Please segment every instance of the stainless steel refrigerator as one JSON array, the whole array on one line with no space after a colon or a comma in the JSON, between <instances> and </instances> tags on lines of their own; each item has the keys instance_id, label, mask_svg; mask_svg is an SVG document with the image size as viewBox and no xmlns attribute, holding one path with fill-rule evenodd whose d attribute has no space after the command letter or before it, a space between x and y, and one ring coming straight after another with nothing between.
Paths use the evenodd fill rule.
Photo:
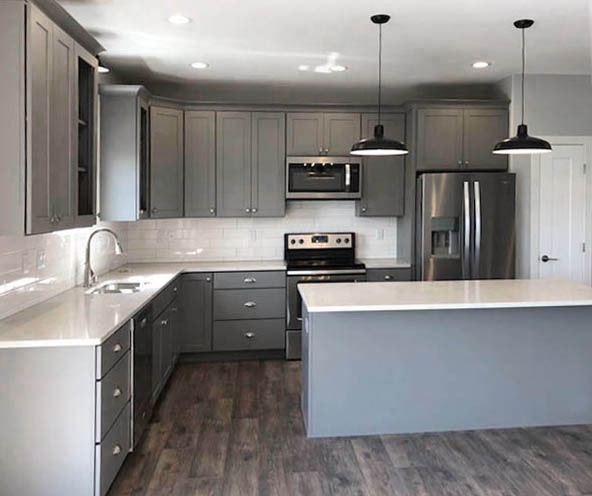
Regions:
<instances>
[{"instance_id":1,"label":"stainless steel refrigerator","mask_svg":"<svg viewBox=\"0 0 592 496\"><path fill-rule=\"evenodd\" d=\"M496 279L515 278L515 174L494 172L474 173L428 173L420 175L417 181L416 241L415 260L417 280Z\"/></svg>"}]
</instances>

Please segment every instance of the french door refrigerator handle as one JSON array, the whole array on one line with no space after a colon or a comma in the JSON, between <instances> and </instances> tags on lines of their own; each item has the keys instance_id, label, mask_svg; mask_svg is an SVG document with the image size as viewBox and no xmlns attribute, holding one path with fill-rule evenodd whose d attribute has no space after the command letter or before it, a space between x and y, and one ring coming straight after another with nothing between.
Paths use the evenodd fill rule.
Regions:
<instances>
[{"instance_id":1,"label":"french door refrigerator handle","mask_svg":"<svg viewBox=\"0 0 592 496\"><path fill-rule=\"evenodd\" d=\"M463 279L470 279L470 247L471 229L470 206L469 183L468 181L463 181L463 188L463 247L461 255L462 271L462 275Z\"/></svg>"},{"instance_id":2,"label":"french door refrigerator handle","mask_svg":"<svg viewBox=\"0 0 592 496\"><path fill-rule=\"evenodd\" d=\"M474 253L473 276L475 278L479 278L480 274L480 252L481 244L482 222L482 214L480 192L480 182L475 180L474 185L475 227L475 248Z\"/></svg>"}]
</instances>

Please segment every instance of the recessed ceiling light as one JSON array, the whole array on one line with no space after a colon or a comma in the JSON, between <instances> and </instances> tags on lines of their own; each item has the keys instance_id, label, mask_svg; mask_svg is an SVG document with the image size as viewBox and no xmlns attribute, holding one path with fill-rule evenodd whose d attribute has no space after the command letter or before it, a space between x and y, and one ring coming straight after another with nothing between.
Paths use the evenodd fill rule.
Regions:
<instances>
[{"instance_id":1,"label":"recessed ceiling light","mask_svg":"<svg viewBox=\"0 0 592 496\"><path fill-rule=\"evenodd\" d=\"M97 69L99 73L109 73L110 71L110 69L106 67L102 66L98 66L98 69Z\"/></svg>"},{"instance_id":2,"label":"recessed ceiling light","mask_svg":"<svg viewBox=\"0 0 592 496\"><path fill-rule=\"evenodd\" d=\"M306 65L300 65L299 67L298 65L298 70L301 71L308 71L310 68L310 66Z\"/></svg>"},{"instance_id":3,"label":"recessed ceiling light","mask_svg":"<svg viewBox=\"0 0 592 496\"><path fill-rule=\"evenodd\" d=\"M174 14L176 15L172 15L168 18L168 22L178 25L187 24L191 22L190 18L186 16L178 14Z\"/></svg>"},{"instance_id":4,"label":"recessed ceiling light","mask_svg":"<svg viewBox=\"0 0 592 496\"><path fill-rule=\"evenodd\" d=\"M347 67L342 65L333 65L329 68L334 72L343 72L347 70Z\"/></svg>"},{"instance_id":5,"label":"recessed ceiling light","mask_svg":"<svg viewBox=\"0 0 592 496\"><path fill-rule=\"evenodd\" d=\"M192 67L196 69L205 69L209 67L210 66L206 63L202 62L195 62L191 64L191 68Z\"/></svg>"},{"instance_id":6,"label":"recessed ceiling light","mask_svg":"<svg viewBox=\"0 0 592 496\"><path fill-rule=\"evenodd\" d=\"M483 61L477 61L472 64L472 66L473 68L478 69L483 69L489 67L491 64L489 62Z\"/></svg>"}]
</instances>

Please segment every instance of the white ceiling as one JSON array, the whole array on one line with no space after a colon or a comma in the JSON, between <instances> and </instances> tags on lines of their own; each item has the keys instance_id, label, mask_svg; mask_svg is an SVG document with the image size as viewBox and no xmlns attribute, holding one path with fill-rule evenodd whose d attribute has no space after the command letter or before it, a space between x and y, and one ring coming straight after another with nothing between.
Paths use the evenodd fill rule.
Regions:
<instances>
[{"instance_id":1,"label":"white ceiling","mask_svg":"<svg viewBox=\"0 0 592 496\"><path fill-rule=\"evenodd\" d=\"M217 90L231 95L238 90L254 95L269 91L296 97L300 94L349 95L360 101L374 101L377 78L377 27L368 20L373 13L388 13L393 18L383 29L383 79L387 95L393 97L425 86L488 85L520 71L520 32L511 25L516 18L531 17L536 23L527 33L527 72L554 74L590 74L590 44L587 0L365 0L59 0L61 4L107 48L101 59L131 82L158 84L215 96ZM298 65L322 65L331 53L338 53L337 62L350 68L344 73L321 74L297 71ZM178 26L168 23L167 18L177 12L192 18L191 24ZM475 59L492 62L491 68L477 71L470 66ZM196 61L208 62L208 70L194 70L189 64Z\"/></svg>"}]
</instances>

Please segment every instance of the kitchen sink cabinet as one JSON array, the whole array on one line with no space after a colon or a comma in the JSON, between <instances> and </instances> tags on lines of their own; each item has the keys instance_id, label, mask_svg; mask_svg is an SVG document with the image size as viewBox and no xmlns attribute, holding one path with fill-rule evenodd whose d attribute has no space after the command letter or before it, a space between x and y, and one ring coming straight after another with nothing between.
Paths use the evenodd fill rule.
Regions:
<instances>
[{"instance_id":1,"label":"kitchen sink cabinet","mask_svg":"<svg viewBox=\"0 0 592 496\"><path fill-rule=\"evenodd\" d=\"M150 110L149 94L143 86L127 85L101 85L100 90L101 105L100 116L100 155L101 159L100 176L100 219L108 221L132 221L147 218L149 214L150 140Z\"/></svg>"},{"instance_id":2,"label":"kitchen sink cabinet","mask_svg":"<svg viewBox=\"0 0 592 496\"><path fill-rule=\"evenodd\" d=\"M362 198L356 202L356 215L361 216L402 216L404 212L404 196L405 156L389 156L385 157L364 157L362 168ZM405 141L405 115L402 113L384 114L380 118L385 130L385 136L403 142ZM364 138L373 136L375 125L379 123L377 114L362 114L362 129Z\"/></svg>"},{"instance_id":3,"label":"kitchen sink cabinet","mask_svg":"<svg viewBox=\"0 0 592 496\"><path fill-rule=\"evenodd\" d=\"M179 352L184 353L190 353L212 351L212 273L194 273L181 275L178 318L179 322Z\"/></svg>"},{"instance_id":4,"label":"kitchen sink cabinet","mask_svg":"<svg viewBox=\"0 0 592 496\"><path fill-rule=\"evenodd\" d=\"M150 111L150 218L174 218L183 216L184 170L184 154L183 111L175 108L168 108L152 105Z\"/></svg>"},{"instance_id":5,"label":"kitchen sink cabinet","mask_svg":"<svg viewBox=\"0 0 592 496\"><path fill-rule=\"evenodd\" d=\"M416 167L417 171L494 170L507 170L509 160L503 155L496 155L491 152L495 143L507 137L509 131L508 122L509 116L507 106L493 106L489 104L481 106L473 104L458 104L454 105L430 106L420 106L415 109L416 132L415 155Z\"/></svg>"},{"instance_id":6,"label":"kitchen sink cabinet","mask_svg":"<svg viewBox=\"0 0 592 496\"><path fill-rule=\"evenodd\" d=\"M217 203L216 212L219 217L244 217L259 216L264 217L283 216L285 211L284 173L285 144L285 117L284 113L244 112L218 112L216 116L217 170Z\"/></svg>"},{"instance_id":7,"label":"kitchen sink cabinet","mask_svg":"<svg viewBox=\"0 0 592 496\"><path fill-rule=\"evenodd\" d=\"M287 114L287 156L316 156L320 155L341 156L349 155L352 144L360 139L360 113L325 113L296 112Z\"/></svg>"}]
</instances>

